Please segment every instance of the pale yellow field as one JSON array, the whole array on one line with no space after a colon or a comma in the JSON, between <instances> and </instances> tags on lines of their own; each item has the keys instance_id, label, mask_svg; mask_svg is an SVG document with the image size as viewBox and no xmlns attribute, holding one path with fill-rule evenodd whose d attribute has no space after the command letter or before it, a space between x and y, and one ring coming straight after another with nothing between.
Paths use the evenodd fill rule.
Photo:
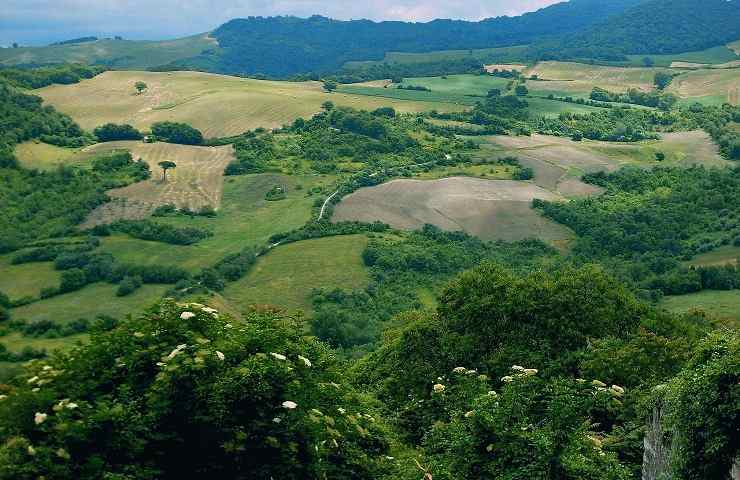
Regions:
<instances>
[{"instance_id":1,"label":"pale yellow field","mask_svg":"<svg viewBox=\"0 0 740 480\"><path fill-rule=\"evenodd\" d=\"M47 102L73 118L84 128L91 129L108 122L131 124L141 129L147 129L152 123L160 121L179 121L188 123L201 130L206 137L235 135L258 127L275 128L301 117L307 118L320 111L324 102L331 101L338 105L366 109L390 106L401 112L419 112L429 109L429 103L324 92L320 82L287 82L265 81L196 72L151 72L111 71L74 85L54 85L37 91ZM141 80L149 86L141 95L135 94L134 83ZM434 106L440 111L459 110L463 107L454 105Z\"/></svg>"},{"instance_id":2,"label":"pale yellow field","mask_svg":"<svg viewBox=\"0 0 740 480\"><path fill-rule=\"evenodd\" d=\"M60 165L82 165L86 163L87 156L80 154L80 149L76 148L65 148L43 143L37 140L26 142L16 145L14 153L22 166L29 169L50 170L55 168Z\"/></svg>"},{"instance_id":3,"label":"pale yellow field","mask_svg":"<svg viewBox=\"0 0 740 480\"><path fill-rule=\"evenodd\" d=\"M526 75L537 75L540 81L528 82L528 87L539 91L590 92L594 86L614 91L625 91L630 88L634 88L646 91L652 90L654 77L656 72L669 70L662 68L632 68L589 65L579 63L546 61L536 64Z\"/></svg>"},{"instance_id":4,"label":"pale yellow field","mask_svg":"<svg viewBox=\"0 0 740 480\"><path fill-rule=\"evenodd\" d=\"M148 216L157 206L172 204L180 208L187 207L195 211L204 206L219 207L223 188L223 170L234 157L232 146L212 147L187 146L162 143L147 144L135 141L123 141L98 144L88 148L84 152L106 151L119 149L130 151L134 159L142 159L148 163L152 172L151 179L107 192L115 201L103 205L91 213L83 227L88 227L124 218L142 218ZM167 182L162 182L162 171L157 163L167 160L177 163L177 167L167 172Z\"/></svg>"},{"instance_id":5,"label":"pale yellow field","mask_svg":"<svg viewBox=\"0 0 740 480\"><path fill-rule=\"evenodd\" d=\"M485 65L484 67L489 73L495 70L504 71L511 71L515 70L521 72L523 72L528 69L528 65L518 64L492 64L490 65Z\"/></svg>"},{"instance_id":6,"label":"pale yellow field","mask_svg":"<svg viewBox=\"0 0 740 480\"><path fill-rule=\"evenodd\" d=\"M683 98L716 97L723 101L727 101L729 98L734 96L736 104L737 94L732 95L731 93L740 87L740 69L707 69L688 72L680 76L675 78L667 90Z\"/></svg>"}]
</instances>

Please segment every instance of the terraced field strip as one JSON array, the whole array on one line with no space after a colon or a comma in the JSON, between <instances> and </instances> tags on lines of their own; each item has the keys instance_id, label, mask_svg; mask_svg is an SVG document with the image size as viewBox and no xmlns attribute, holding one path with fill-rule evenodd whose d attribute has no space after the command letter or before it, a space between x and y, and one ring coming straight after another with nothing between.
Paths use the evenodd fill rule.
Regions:
<instances>
[{"instance_id":1,"label":"terraced field strip","mask_svg":"<svg viewBox=\"0 0 740 480\"><path fill-rule=\"evenodd\" d=\"M324 102L331 101L338 105L370 110L389 105L400 112L418 112L430 110L429 104L411 99L386 99L340 93L325 93L320 82L289 82L265 81L196 72L148 72L110 71L75 85L55 85L35 91L48 103L75 119L80 125L89 130L108 122L131 124L141 129L148 129L152 123L160 121L176 121L188 123L201 130L207 138L236 135L258 127L270 128L279 127L300 117L308 118L320 111ZM148 84L148 89L139 95L135 93L134 85L138 80ZM441 111L460 110L460 106L441 103L434 107Z\"/></svg>"}]
</instances>

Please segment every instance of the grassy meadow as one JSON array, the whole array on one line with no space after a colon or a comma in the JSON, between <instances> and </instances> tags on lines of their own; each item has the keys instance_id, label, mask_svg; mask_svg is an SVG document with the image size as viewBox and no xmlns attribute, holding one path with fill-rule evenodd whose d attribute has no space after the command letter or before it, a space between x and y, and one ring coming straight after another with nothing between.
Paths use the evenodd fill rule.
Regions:
<instances>
[{"instance_id":1,"label":"grassy meadow","mask_svg":"<svg viewBox=\"0 0 740 480\"><path fill-rule=\"evenodd\" d=\"M673 296L665 297L660 306L668 310L679 313L685 313L694 310L700 310L709 314L720 324L731 327L736 328L740 325L740 294L737 290L723 291L715 291L707 290L698 293L678 296Z\"/></svg>"},{"instance_id":2,"label":"grassy meadow","mask_svg":"<svg viewBox=\"0 0 740 480\"><path fill-rule=\"evenodd\" d=\"M52 145L37 141L28 141L23 143L16 145L14 153L21 165L25 168L43 170L53 170L59 166L66 165L85 166L89 157L82 153L81 149L75 148L65 148Z\"/></svg>"},{"instance_id":3,"label":"grassy meadow","mask_svg":"<svg viewBox=\"0 0 740 480\"><path fill-rule=\"evenodd\" d=\"M288 309L310 312L309 296L314 288L324 288L361 289L367 286L369 278L361 257L368 240L365 235L351 235L308 240L279 246L258 260L255 266L246 277L227 286L224 296L231 306L242 311L254 304L275 304Z\"/></svg>"},{"instance_id":4,"label":"grassy meadow","mask_svg":"<svg viewBox=\"0 0 740 480\"><path fill-rule=\"evenodd\" d=\"M455 60L462 60L470 58L474 59L483 63L490 63L501 58L516 58L526 50L527 46L512 46L510 47L502 47L481 49L465 50L450 50L421 53L387 52L383 60L377 61L364 61L350 62L346 63L344 67L350 69L362 66L387 63L396 64L411 64L437 62Z\"/></svg>"},{"instance_id":5,"label":"grassy meadow","mask_svg":"<svg viewBox=\"0 0 740 480\"><path fill-rule=\"evenodd\" d=\"M17 265L12 265L11 260L14 254L8 254L0 256L0 291L9 296L12 301L26 297L37 297L43 288L58 287L60 280L60 273L54 269L53 263L49 262L28 263Z\"/></svg>"},{"instance_id":6,"label":"grassy meadow","mask_svg":"<svg viewBox=\"0 0 740 480\"><path fill-rule=\"evenodd\" d=\"M276 174L261 174L244 176L226 177L221 207L216 218L194 217L163 218L158 220L181 226L189 226L211 230L215 235L194 245L184 246L138 240L124 235L115 235L104 239L100 250L112 253L119 260L127 263L146 264L176 265L193 272L214 264L228 254L237 252L250 245L265 245L272 234L291 230L304 225L310 218L312 208L317 196L311 196L307 193L311 188L332 185L335 177L327 176L291 176ZM277 185L283 186L287 193L287 199L272 202L265 200L266 193Z\"/></svg>"},{"instance_id":7,"label":"grassy meadow","mask_svg":"<svg viewBox=\"0 0 740 480\"><path fill-rule=\"evenodd\" d=\"M320 82L288 82L266 81L195 72L168 72L164 73L121 71L110 71L75 85L54 85L35 91L49 104L72 117L84 128L91 130L100 125L110 122L131 124L138 128L147 129L152 123L160 121L176 121L188 123L201 130L207 138L234 135L259 127L270 128L279 127L300 117L307 118L320 111L324 102L331 101L338 105L370 110L384 106L391 106L402 112L418 112L430 109L427 103L413 100L399 101L345 93L325 93ZM148 84L148 89L139 95L135 93L134 85L138 80ZM441 111L459 110L460 106L441 103L434 107Z\"/></svg>"},{"instance_id":8,"label":"grassy meadow","mask_svg":"<svg viewBox=\"0 0 740 480\"><path fill-rule=\"evenodd\" d=\"M428 110L434 110L442 111L439 107L449 104L454 104L470 107L483 100L490 89L500 89L503 93L511 80L502 78L469 74L438 77L404 78L403 85L411 86L424 86L432 91L423 91L399 89L392 86L351 85L341 85L338 91L358 95L362 95L400 100L428 102ZM601 110L597 107L562 102L541 98L527 97L526 99L530 106L529 110L532 116L556 117L563 112L572 112L581 114Z\"/></svg>"},{"instance_id":9,"label":"grassy meadow","mask_svg":"<svg viewBox=\"0 0 740 480\"><path fill-rule=\"evenodd\" d=\"M120 319L127 315L140 313L160 299L169 287L165 285L145 285L132 294L124 297L116 297L117 285L102 283L96 283L85 287L79 291L61 295L20 307L12 309L11 313L14 319L25 320L29 322L48 320L63 324L82 318L93 319L100 315L105 315Z\"/></svg>"},{"instance_id":10,"label":"grassy meadow","mask_svg":"<svg viewBox=\"0 0 740 480\"><path fill-rule=\"evenodd\" d=\"M527 86L532 94L543 95L570 96L587 98L594 86L613 91L621 92L633 88L648 91L653 88L653 80L656 73L670 70L663 68L634 68L602 66L568 62L545 61L537 64L528 71L528 75L537 75L539 80L527 80Z\"/></svg>"}]
</instances>

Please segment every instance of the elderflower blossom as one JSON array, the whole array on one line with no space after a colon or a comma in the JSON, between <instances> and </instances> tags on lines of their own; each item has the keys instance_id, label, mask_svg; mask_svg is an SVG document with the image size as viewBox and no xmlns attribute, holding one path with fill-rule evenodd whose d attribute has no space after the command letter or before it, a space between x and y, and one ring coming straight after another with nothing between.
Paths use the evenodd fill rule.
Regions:
<instances>
[{"instance_id":1,"label":"elderflower blossom","mask_svg":"<svg viewBox=\"0 0 740 480\"><path fill-rule=\"evenodd\" d=\"M33 377L27 380L28 385L29 384L32 384L38 381L39 379L38 375Z\"/></svg>"},{"instance_id":2,"label":"elderflower blossom","mask_svg":"<svg viewBox=\"0 0 740 480\"><path fill-rule=\"evenodd\" d=\"M298 404L292 401L285 401L282 403L282 407L291 410L297 408Z\"/></svg>"},{"instance_id":3,"label":"elderflower blossom","mask_svg":"<svg viewBox=\"0 0 740 480\"><path fill-rule=\"evenodd\" d=\"M453 373L459 374L463 374L466 373L467 369L464 367L457 367L453 369Z\"/></svg>"},{"instance_id":4,"label":"elderflower blossom","mask_svg":"<svg viewBox=\"0 0 740 480\"><path fill-rule=\"evenodd\" d=\"M537 374L539 370L535 369L525 369L524 372L525 375L529 376L533 376Z\"/></svg>"},{"instance_id":5,"label":"elderflower blossom","mask_svg":"<svg viewBox=\"0 0 740 480\"><path fill-rule=\"evenodd\" d=\"M220 351L216 351L215 353L218 359L222 361L226 360L225 359L225 355L221 352Z\"/></svg>"},{"instance_id":6,"label":"elderflower blossom","mask_svg":"<svg viewBox=\"0 0 740 480\"><path fill-rule=\"evenodd\" d=\"M474 416L475 415L475 411L469 411L464 414L465 419L466 418L470 418Z\"/></svg>"},{"instance_id":7,"label":"elderflower blossom","mask_svg":"<svg viewBox=\"0 0 740 480\"><path fill-rule=\"evenodd\" d=\"M36 425L40 425L45 422L48 416L46 413L36 412L34 417L34 421Z\"/></svg>"},{"instance_id":8,"label":"elderflower blossom","mask_svg":"<svg viewBox=\"0 0 740 480\"><path fill-rule=\"evenodd\" d=\"M270 352L270 355L274 357L274 358L278 360L284 361L288 358L284 355L272 352Z\"/></svg>"},{"instance_id":9,"label":"elderflower blossom","mask_svg":"<svg viewBox=\"0 0 740 480\"><path fill-rule=\"evenodd\" d=\"M196 314L192 312L186 311L180 315L180 318L183 320L188 320L192 318L196 317Z\"/></svg>"},{"instance_id":10,"label":"elderflower blossom","mask_svg":"<svg viewBox=\"0 0 740 480\"><path fill-rule=\"evenodd\" d=\"M9 397L6 395L0 395L0 401L7 399Z\"/></svg>"},{"instance_id":11,"label":"elderflower blossom","mask_svg":"<svg viewBox=\"0 0 740 480\"><path fill-rule=\"evenodd\" d=\"M435 393L443 393L445 389L445 386L441 384L435 384L433 387L434 394Z\"/></svg>"},{"instance_id":12,"label":"elderflower blossom","mask_svg":"<svg viewBox=\"0 0 740 480\"><path fill-rule=\"evenodd\" d=\"M514 378L511 376L505 376L501 378L501 381L505 383L509 383L513 382Z\"/></svg>"},{"instance_id":13,"label":"elderflower blossom","mask_svg":"<svg viewBox=\"0 0 740 480\"><path fill-rule=\"evenodd\" d=\"M304 363L306 367L311 367L312 365L311 361L307 358L303 356L299 355L298 354L298 358Z\"/></svg>"},{"instance_id":14,"label":"elderflower blossom","mask_svg":"<svg viewBox=\"0 0 740 480\"><path fill-rule=\"evenodd\" d=\"M515 365L511 367L511 370L518 372L524 372L525 368L523 366Z\"/></svg>"},{"instance_id":15,"label":"elderflower blossom","mask_svg":"<svg viewBox=\"0 0 740 480\"><path fill-rule=\"evenodd\" d=\"M187 344L181 344L176 347L166 358L167 360L171 360L172 359L179 354L186 348L187 348Z\"/></svg>"}]
</instances>

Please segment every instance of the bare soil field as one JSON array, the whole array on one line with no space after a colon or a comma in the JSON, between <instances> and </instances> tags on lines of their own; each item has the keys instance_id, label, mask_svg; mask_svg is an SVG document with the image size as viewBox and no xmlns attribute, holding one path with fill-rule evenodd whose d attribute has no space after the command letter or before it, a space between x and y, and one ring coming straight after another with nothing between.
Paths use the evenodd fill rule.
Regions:
<instances>
[{"instance_id":1,"label":"bare soil field","mask_svg":"<svg viewBox=\"0 0 740 480\"><path fill-rule=\"evenodd\" d=\"M54 85L35 91L49 104L72 117L84 128L90 130L105 123L129 123L140 129L147 129L152 123L160 121L176 121L188 123L201 130L207 138L234 135L259 127L270 128L279 127L300 117L307 118L320 111L324 102L331 101L338 105L372 110L383 106L391 106L400 112L419 112L431 109L427 103L338 93L324 93L321 82L287 82L265 81L196 72L170 72L110 71L74 85ZM135 93L134 84L138 81L144 81L149 87L140 95ZM434 107L441 111L461 110L459 106L441 104Z\"/></svg>"},{"instance_id":2,"label":"bare soil field","mask_svg":"<svg viewBox=\"0 0 740 480\"><path fill-rule=\"evenodd\" d=\"M234 159L232 146L214 147L187 146L162 143L149 144L133 141L124 141L98 144L88 148L88 152L119 150L129 150L135 160L140 158L149 164L152 172L152 179L107 192L114 201L100 207L91 213L83 227L90 227L120 219L143 218L149 215L154 208L170 203L180 208L187 207L195 211L207 205L217 209L220 205L224 179L223 172L227 164ZM167 172L167 182L162 182L162 171L157 163L167 160L175 162L177 167Z\"/></svg>"},{"instance_id":3,"label":"bare soil field","mask_svg":"<svg viewBox=\"0 0 740 480\"><path fill-rule=\"evenodd\" d=\"M445 230L454 231L462 230L486 240L502 240L511 241L534 237L549 241L562 241L572 237L572 233L566 228L543 217L531 208L532 199L557 200L558 196L542 188L530 183L506 180L487 180L464 177L453 177L432 181L406 180L395 180L378 186L361 189L346 197L335 208L333 221L355 220L369 222L380 220L396 228L412 230L420 228L425 224L433 224Z\"/></svg>"}]
</instances>

